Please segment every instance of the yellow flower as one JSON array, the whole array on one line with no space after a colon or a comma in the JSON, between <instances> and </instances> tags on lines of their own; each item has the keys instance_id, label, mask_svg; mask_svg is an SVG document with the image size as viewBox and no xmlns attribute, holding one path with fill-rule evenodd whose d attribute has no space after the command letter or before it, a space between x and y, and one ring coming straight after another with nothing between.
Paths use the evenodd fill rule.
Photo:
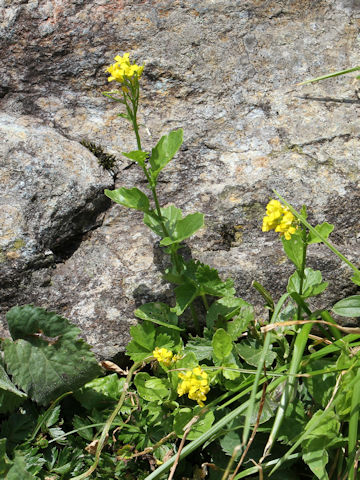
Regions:
<instances>
[{"instance_id":1,"label":"yellow flower","mask_svg":"<svg viewBox=\"0 0 360 480\"><path fill-rule=\"evenodd\" d=\"M286 240L290 240L292 234L296 232L297 227L295 218L293 214L277 200L271 199L266 208L266 215L263 219L262 231L266 232L273 229L281 235L284 235Z\"/></svg>"},{"instance_id":2,"label":"yellow flower","mask_svg":"<svg viewBox=\"0 0 360 480\"><path fill-rule=\"evenodd\" d=\"M165 348L158 348L157 346L153 352L153 355L158 362L162 363L166 366L170 366L173 360L173 353Z\"/></svg>"},{"instance_id":3,"label":"yellow flower","mask_svg":"<svg viewBox=\"0 0 360 480\"><path fill-rule=\"evenodd\" d=\"M110 82L114 80L120 83L124 83L125 77L130 79L134 77L139 78L143 72L144 66L139 66L135 64L131 64L129 58L129 53L125 53L122 57L118 55L115 57L116 63L108 67L106 71L110 73L110 77L108 77L108 81Z\"/></svg>"},{"instance_id":4,"label":"yellow flower","mask_svg":"<svg viewBox=\"0 0 360 480\"><path fill-rule=\"evenodd\" d=\"M187 394L189 399L194 400L202 407L204 406L204 401L206 401L206 395L210 389L207 373L202 370L200 366L198 366L189 371L185 373L179 373L179 378L183 381L178 385L177 392L179 396Z\"/></svg>"}]
</instances>

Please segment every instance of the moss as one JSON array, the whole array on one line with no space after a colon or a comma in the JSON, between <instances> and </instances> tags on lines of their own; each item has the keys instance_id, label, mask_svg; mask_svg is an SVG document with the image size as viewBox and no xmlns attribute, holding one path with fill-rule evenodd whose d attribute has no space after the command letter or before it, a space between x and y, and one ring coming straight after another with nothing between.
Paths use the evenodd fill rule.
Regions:
<instances>
[{"instance_id":1,"label":"moss","mask_svg":"<svg viewBox=\"0 0 360 480\"><path fill-rule=\"evenodd\" d=\"M16 239L14 242L12 247L11 250L18 250L25 246L25 243L23 239Z\"/></svg>"}]
</instances>

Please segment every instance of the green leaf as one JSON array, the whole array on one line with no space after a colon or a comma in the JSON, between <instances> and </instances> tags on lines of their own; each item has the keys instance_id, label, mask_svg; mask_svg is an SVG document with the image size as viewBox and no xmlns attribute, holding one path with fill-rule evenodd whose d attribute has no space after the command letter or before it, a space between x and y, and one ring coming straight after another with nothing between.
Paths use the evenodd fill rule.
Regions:
<instances>
[{"instance_id":1,"label":"green leaf","mask_svg":"<svg viewBox=\"0 0 360 480\"><path fill-rule=\"evenodd\" d=\"M302 288L302 292L301 296L304 298L315 296L323 292L328 286L328 282L322 282L322 273L318 270L314 270L310 268L304 268L304 276ZM295 271L290 277L288 282L287 291L290 293L295 292L299 293L301 281L299 272Z\"/></svg>"},{"instance_id":2,"label":"green leaf","mask_svg":"<svg viewBox=\"0 0 360 480\"><path fill-rule=\"evenodd\" d=\"M360 295L354 295L341 300L334 305L332 309L335 313L341 316L348 317L360 317Z\"/></svg>"},{"instance_id":3,"label":"green leaf","mask_svg":"<svg viewBox=\"0 0 360 480\"><path fill-rule=\"evenodd\" d=\"M201 407L197 406L193 409L187 408L180 409L178 413L174 416L174 430L176 434L179 438L182 438L184 433L184 427L189 423L191 419L201 411ZM187 437L188 440L193 440L197 438L202 434L206 432L210 428L214 421L215 417L212 411L208 411L203 415L201 415L200 419L196 423L192 425L191 429Z\"/></svg>"},{"instance_id":4,"label":"green leaf","mask_svg":"<svg viewBox=\"0 0 360 480\"><path fill-rule=\"evenodd\" d=\"M0 478L6 478L5 475L8 471L12 464L6 453L6 438L1 438L0 441Z\"/></svg>"},{"instance_id":5,"label":"green leaf","mask_svg":"<svg viewBox=\"0 0 360 480\"><path fill-rule=\"evenodd\" d=\"M235 447L240 446L241 446L242 441L239 433L233 430L231 430L225 434L220 440L220 445L222 449L228 456L232 456L234 451ZM240 448L239 450L235 457L235 460L239 460L241 454L242 452Z\"/></svg>"},{"instance_id":6,"label":"green leaf","mask_svg":"<svg viewBox=\"0 0 360 480\"><path fill-rule=\"evenodd\" d=\"M176 222L182 218L182 211L178 208L171 204L170 206L160 209L162 217L162 220L168 232L172 232L175 228ZM162 229L160 221L153 215L144 214L144 222L153 232L162 237L164 233Z\"/></svg>"},{"instance_id":7,"label":"green leaf","mask_svg":"<svg viewBox=\"0 0 360 480\"><path fill-rule=\"evenodd\" d=\"M124 187L120 188L112 191L105 189L104 194L108 197L113 201L124 206L138 210L149 214L150 209L150 205L148 197L141 191L135 187L128 189Z\"/></svg>"},{"instance_id":8,"label":"green leaf","mask_svg":"<svg viewBox=\"0 0 360 480\"><path fill-rule=\"evenodd\" d=\"M321 224L314 227L316 231L320 233L320 235L327 240L330 234L333 230L334 229L334 225L325 222ZM307 243L310 244L316 243L320 243L323 241L312 232L309 232L309 235Z\"/></svg>"},{"instance_id":9,"label":"green leaf","mask_svg":"<svg viewBox=\"0 0 360 480\"><path fill-rule=\"evenodd\" d=\"M230 354L232 350L233 344L230 335L223 329L221 328L216 330L212 340L213 352L216 357L221 361L224 361Z\"/></svg>"},{"instance_id":10,"label":"green leaf","mask_svg":"<svg viewBox=\"0 0 360 480\"><path fill-rule=\"evenodd\" d=\"M300 232L291 236L291 239L287 240L283 237L281 237L284 250L289 259L293 262L298 269L300 269L302 264L303 250L303 243Z\"/></svg>"},{"instance_id":11,"label":"green leaf","mask_svg":"<svg viewBox=\"0 0 360 480\"><path fill-rule=\"evenodd\" d=\"M140 150L135 150L137 151L132 151L127 153L123 152L122 153L124 156L136 162L141 166L145 166L145 162L149 155L148 153Z\"/></svg>"},{"instance_id":12,"label":"green leaf","mask_svg":"<svg viewBox=\"0 0 360 480\"><path fill-rule=\"evenodd\" d=\"M172 244L179 243L193 235L195 232L204 226L204 215L200 213L196 212L197 213L187 215L186 217L177 221L173 230L169 232L170 236L162 239L160 243L161 246L168 246Z\"/></svg>"},{"instance_id":13,"label":"green leaf","mask_svg":"<svg viewBox=\"0 0 360 480\"><path fill-rule=\"evenodd\" d=\"M203 337L190 337L190 340L188 341L184 350L186 352L193 352L195 355L198 362L205 360L212 360L213 349L211 340Z\"/></svg>"},{"instance_id":14,"label":"green leaf","mask_svg":"<svg viewBox=\"0 0 360 480\"><path fill-rule=\"evenodd\" d=\"M4 413L12 411L16 409L24 400L27 396L25 393L17 389L15 385L11 382L4 368L0 362L0 413Z\"/></svg>"},{"instance_id":15,"label":"green leaf","mask_svg":"<svg viewBox=\"0 0 360 480\"><path fill-rule=\"evenodd\" d=\"M33 480L38 477L35 477L30 473L27 471L24 457L17 454L15 457L13 465L8 472L6 478L6 480Z\"/></svg>"},{"instance_id":16,"label":"green leaf","mask_svg":"<svg viewBox=\"0 0 360 480\"><path fill-rule=\"evenodd\" d=\"M179 286L174 289L176 297L176 306L172 309L177 315L181 315L184 311L192 302L198 294L197 287L190 283L186 283Z\"/></svg>"},{"instance_id":17,"label":"green leaf","mask_svg":"<svg viewBox=\"0 0 360 480\"><path fill-rule=\"evenodd\" d=\"M130 327L130 332L132 339L129 343L127 347L126 352L134 362L142 361L146 358L151 355L155 347L155 327L153 323L149 322L143 322L145 323Z\"/></svg>"},{"instance_id":18,"label":"green leaf","mask_svg":"<svg viewBox=\"0 0 360 480\"><path fill-rule=\"evenodd\" d=\"M290 445L294 444L294 440L297 436L302 434L308 419L306 415L304 407L302 402L298 399L294 399L293 401L289 403L288 407L286 408L285 417L280 427L278 435L278 440L283 443Z\"/></svg>"},{"instance_id":19,"label":"green leaf","mask_svg":"<svg viewBox=\"0 0 360 480\"><path fill-rule=\"evenodd\" d=\"M176 314L172 312L169 306L163 303L158 302L154 303L148 303L143 305L136 309L134 313L138 318L152 322L156 324L161 325L167 328L179 331L185 330L177 326L178 322L178 318Z\"/></svg>"},{"instance_id":20,"label":"green leaf","mask_svg":"<svg viewBox=\"0 0 360 480\"><path fill-rule=\"evenodd\" d=\"M115 373L106 376L97 378L89 382L83 387L75 392L74 393L75 398L80 402L83 407L89 410L95 408L99 410L106 408L110 406L119 399L124 387L125 378L119 378L117 374Z\"/></svg>"},{"instance_id":21,"label":"green leaf","mask_svg":"<svg viewBox=\"0 0 360 480\"><path fill-rule=\"evenodd\" d=\"M90 350L90 346L79 337L80 329L71 324L68 320L52 312L26 305L22 307L13 307L6 316L11 334L16 341L12 342L8 338L4 342L4 359L13 381L29 395L36 403L45 404L66 392L79 388L92 379L100 375L102 371L94 355Z\"/></svg>"},{"instance_id":22,"label":"green leaf","mask_svg":"<svg viewBox=\"0 0 360 480\"><path fill-rule=\"evenodd\" d=\"M352 282L359 286L360 286L360 275L358 274L356 274L351 277Z\"/></svg>"},{"instance_id":23,"label":"green leaf","mask_svg":"<svg viewBox=\"0 0 360 480\"><path fill-rule=\"evenodd\" d=\"M174 156L179 149L183 141L183 129L179 129L169 133L169 134L162 137L157 144L152 150L150 158L151 172L152 178L156 181L157 178L160 172L169 162Z\"/></svg>"},{"instance_id":24,"label":"green leaf","mask_svg":"<svg viewBox=\"0 0 360 480\"><path fill-rule=\"evenodd\" d=\"M316 429L311 432L302 442L303 460L320 480L329 480L325 468L328 461L328 455L326 451L326 448L337 443L339 439L340 423L336 415L333 410L328 410L326 414L321 419L320 417L324 412L318 409L305 427L305 432L316 425Z\"/></svg>"},{"instance_id":25,"label":"green leaf","mask_svg":"<svg viewBox=\"0 0 360 480\"><path fill-rule=\"evenodd\" d=\"M208 328L221 327L225 329L231 337L232 340L236 340L247 328L249 324L254 318L253 307L242 299L231 296L232 297L223 297L213 303L208 310L206 320Z\"/></svg>"},{"instance_id":26,"label":"green leaf","mask_svg":"<svg viewBox=\"0 0 360 480\"><path fill-rule=\"evenodd\" d=\"M241 358L249 365L257 367L259 363L262 353L263 346L254 340L243 340L235 345L236 350ZM272 364L276 357L276 353L269 349L265 357L265 364L268 368Z\"/></svg>"},{"instance_id":27,"label":"green leaf","mask_svg":"<svg viewBox=\"0 0 360 480\"><path fill-rule=\"evenodd\" d=\"M164 399L169 396L170 390L170 386L168 380L154 377L145 372L141 372L136 375L134 379L134 383L137 389L139 396L143 398L144 400L152 402L154 401L158 402Z\"/></svg>"},{"instance_id":28,"label":"green leaf","mask_svg":"<svg viewBox=\"0 0 360 480\"><path fill-rule=\"evenodd\" d=\"M321 407L325 408L331 398L336 382L336 376L334 372L319 374L321 375L311 376L312 371L334 368L334 364L328 359L315 359L310 361L306 366L306 372L308 372L310 376L305 378L305 384L314 402Z\"/></svg>"}]
</instances>

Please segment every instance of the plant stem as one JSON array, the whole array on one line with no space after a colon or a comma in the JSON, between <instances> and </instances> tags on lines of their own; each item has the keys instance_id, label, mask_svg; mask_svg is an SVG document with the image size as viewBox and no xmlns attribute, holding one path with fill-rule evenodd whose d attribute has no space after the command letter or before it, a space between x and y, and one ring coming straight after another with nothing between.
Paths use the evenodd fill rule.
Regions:
<instances>
[{"instance_id":1,"label":"plant stem","mask_svg":"<svg viewBox=\"0 0 360 480\"><path fill-rule=\"evenodd\" d=\"M100 438L98 443L94 461L91 467L87 471L80 475L72 478L71 480L82 480L86 478L94 472L99 462L102 449L103 449L108 433L115 418L119 412L123 404L133 375L137 368L141 366L143 362L136 362L130 369L127 375L126 379L121 396L118 403L110 416L106 422L101 434Z\"/></svg>"},{"instance_id":2,"label":"plant stem","mask_svg":"<svg viewBox=\"0 0 360 480\"><path fill-rule=\"evenodd\" d=\"M298 271L300 277L299 294L301 296L303 292L304 276L305 268L306 264L307 242L307 235L306 228L303 227L302 230L301 237L302 235L303 247L302 258L301 267ZM298 304L297 313L297 319L301 321L302 315L302 308L300 304Z\"/></svg>"}]
</instances>

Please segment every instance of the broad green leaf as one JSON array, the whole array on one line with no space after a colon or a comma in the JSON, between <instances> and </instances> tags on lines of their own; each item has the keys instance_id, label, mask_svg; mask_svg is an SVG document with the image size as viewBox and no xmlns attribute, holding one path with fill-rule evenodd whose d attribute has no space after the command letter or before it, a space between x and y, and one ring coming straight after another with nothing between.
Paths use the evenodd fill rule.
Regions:
<instances>
[{"instance_id":1,"label":"broad green leaf","mask_svg":"<svg viewBox=\"0 0 360 480\"><path fill-rule=\"evenodd\" d=\"M141 191L135 187L128 189L124 187L120 188L112 191L105 189L104 194L108 197L113 201L124 206L138 210L147 213L150 211L150 205L148 197Z\"/></svg>"},{"instance_id":2,"label":"broad green leaf","mask_svg":"<svg viewBox=\"0 0 360 480\"><path fill-rule=\"evenodd\" d=\"M257 367L259 363L262 353L263 346L254 340L243 340L235 345L236 350L240 357L249 365ZM276 353L269 349L267 352L265 359L265 364L268 368L272 364L276 357Z\"/></svg>"},{"instance_id":3,"label":"broad green leaf","mask_svg":"<svg viewBox=\"0 0 360 480\"><path fill-rule=\"evenodd\" d=\"M176 434L179 438L182 438L184 433L184 428L190 421L195 415L199 414L201 408L197 406L193 409L187 408L183 408L179 410L179 412L175 414L174 419L174 430ZM196 423L192 425L191 429L187 437L188 440L193 440L197 438L209 429L213 423L215 418L212 411L208 411L203 415L201 415L200 419Z\"/></svg>"},{"instance_id":4,"label":"broad green leaf","mask_svg":"<svg viewBox=\"0 0 360 480\"><path fill-rule=\"evenodd\" d=\"M4 368L0 362L0 413L4 413L12 411L16 409L24 400L27 396L25 393L17 389L15 385L11 382Z\"/></svg>"},{"instance_id":5,"label":"broad green leaf","mask_svg":"<svg viewBox=\"0 0 360 480\"><path fill-rule=\"evenodd\" d=\"M150 402L155 401L157 402L162 400L169 396L170 390L170 384L166 379L162 379L150 376L147 372L139 372L134 379L134 383L137 389L139 396L145 400Z\"/></svg>"},{"instance_id":6,"label":"broad green leaf","mask_svg":"<svg viewBox=\"0 0 360 480\"><path fill-rule=\"evenodd\" d=\"M188 341L184 350L186 352L193 352L195 355L198 362L205 360L211 360L212 358L213 349L212 345L211 340L203 337L190 337L190 340Z\"/></svg>"},{"instance_id":7,"label":"broad green leaf","mask_svg":"<svg viewBox=\"0 0 360 480\"><path fill-rule=\"evenodd\" d=\"M302 288L302 292L301 296L304 298L315 296L323 292L328 286L328 282L322 282L322 273L318 270L314 270L310 268L305 268L304 272L304 276ZM290 293L294 292L299 293L301 281L299 272L295 271L290 277L288 282L287 291Z\"/></svg>"},{"instance_id":8,"label":"broad green leaf","mask_svg":"<svg viewBox=\"0 0 360 480\"><path fill-rule=\"evenodd\" d=\"M300 400L296 399L289 403L288 407L286 408L285 417L280 427L278 435L278 440L283 443L290 445L292 445L295 438L299 435L303 433L306 424L308 420L305 411L303 404Z\"/></svg>"},{"instance_id":9,"label":"broad green leaf","mask_svg":"<svg viewBox=\"0 0 360 480\"><path fill-rule=\"evenodd\" d=\"M145 161L148 157L150 155L146 152L139 150L135 150L137 151L132 151L128 153L122 152L123 155L131 160L135 161L136 162L141 166L145 165Z\"/></svg>"},{"instance_id":10,"label":"broad green leaf","mask_svg":"<svg viewBox=\"0 0 360 480\"><path fill-rule=\"evenodd\" d=\"M326 414L321 419L320 417L324 412L318 409L305 427L305 432L315 424L316 425L316 429L312 431L308 437L306 437L302 444L303 456L303 460L320 480L329 480L325 469L328 459L326 448L337 443L339 438L340 423L337 416L332 410L328 410Z\"/></svg>"},{"instance_id":11,"label":"broad green leaf","mask_svg":"<svg viewBox=\"0 0 360 480\"><path fill-rule=\"evenodd\" d=\"M89 381L103 373L97 361L88 344L79 337L80 329L71 324L68 320L52 312L26 305L22 307L13 307L6 316L11 334L15 341L13 342L8 339L4 340L4 359L13 382L26 392L37 403L44 404L48 403L62 394L79 388Z\"/></svg>"},{"instance_id":12,"label":"broad green leaf","mask_svg":"<svg viewBox=\"0 0 360 480\"><path fill-rule=\"evenodd\" d=\"M33 480L37 478L27 471L24 457L23 457L18 454L15 457L14 462L12 466L8 472L6 478L6 480Z\"/></svg>"},{"instance_id":13,"label":"broad green leaf","mask_svg":"<svg viewBox=\"0 0 360 480\"><path fill-rule=\"evenodd\" d=\"M163 222L168 232L173 232L177 221L182 219L182 211L178 208L171 204L170 206L160 209L162 217ZM164 233L162 229L160 221L153 215L144 214L144 223L158 235L162 237Z\"/></svg>"},{"instance_id":14,"label":"broad green leaf","mask_svg":"<svg viewBox=\"0 0 360 480\"><path fill-rule=\"evenodd\" d=\"M360 286L360 275L358 274L356 274L351 277L352 282L359 286Z\"/></svg>"},{"instance_id":15,"label":"broad green leaf","mask_svg":"<svg viewBox=\"0 0 360 480\"><path fill-rule=\"evenodd\" d=\"M169 232L170 236L162 239L160 243L161 246L167 246L175 243L179 243L193 235L195 232L204 226L204 215L198 212L196 213L187 215L186 217L177 221L172 231Z\"/></svg>"},{"instance_id":16,"label":"broad green leaf","mask_svg":"<svg viewBox=\"0 0 360 480\"><path fill-rule=\"evenodd\" d=\"M336 382L336 376L334 372L311 376L312 371L334 368L335 365L328 359L315 359L306 365L306 372L310 374L310 376L305 378L305 384L314 402L321 407L325 408L331 398Z\"/></svg>"},{"instance_id":17,"label":"broad green leaf","mask_svg":"<svg viewBox=\"0 0 360 480\"><path fill-rule=\"evenodd\" d=\"M119 378L117 374L116 373L97 378L89 382L83 387L75 392L74 393L75 398L80 402L83 407L89 410L96 408L97 410L101 410L110 406L119 399L123 389L125 381L125 378Z\"/></svg>"},{"instance_id":18,"label":"broad green leaf","mask_svg":"<svg viewBox=\"0 0 360 480\"><path fill-rule=\"evenodd\" d=\"M185 330L177 326L178 322L178 318L176 314L172 312L169 306L163 303L158 302L156 303L148 303L143 305L136 309L134 313L138 318L152 322L156 324L161 325L167 328L181 331Z\"/></svg>"},{"instance_id":19,"label":"broad green leaf","mask_svg":"<svg viewBox=\"0 0 360 480\"><path fill-rule=\"evenodd\" d=\"M176 306L172 309L177 315L181 315L184 311L192 302L196 297L198 295L198 291L196 287L191 283L186 283L179 286L174 289L176 297Z\"/></svg>"},{"instance_id":20,"label":"broad green leaf","mask_svg":"<svg viewBox=\"0 0 360 480\"><path fill-rule=\"evenodd\" d=\"M326 222L322 223L322 224L315 226L315 230L320 233L320 234L323 238L328 239L329 235L333 231L334 227L333 225ZM323 241L312 232L309 232L308 244L316 243L320 243Z\"/></svg>"},{"instance_id":21,"label":"broad green leaf","mask_svg":"<svg viewBox=\"0 0 360 480\"><path fill-rule=\"evenodd\" d=\"M334 305L332 309L335 313L341 316L348 317L360 317L360 295L354 295L341 300Z\"/></svg>"},{"instance_id":22,"label":"broad green leaf","mask_svg":"<svg viewBox=\"0 0 360 480\"><path fill-rule=\"evenodd\" d=\"M233 344L230 336L224 329L220 328L221 329L217 329L213 337L212 341L213 353L220 361L224 361L230 354L232 350Z\"/></svg>"},{"instance_id":23,"label":"broad green leaf","mask_svg":"<svg viewBox=\"0 0 360 480\"><path fill-rule=\"evenodd\" d=\"M223 436L221 438L219 442L221 447L225 454L229 455L227 456L232 456L234 451L235 447L240 446L242 442L240 434L236 431L232 430L230 430ZM242 451L240 448L239 450L236 456L235 455L235 460L239 460Z\"/></svg>"},{"instance_id":24,"label":"broad green leaf","mask_svg":"<svg viewBox=\"0 0 360 480\"><path fill-rule=\"evenodd\" d=\"M254 319L254 314L253 307L250 305L246 306L242 306L240 314L233 318L233 320L228 322L226 326L226 329L228 333L234 341L238 339L242 333L246 331L249 325Z\"/></svg>"},{"instance_id":25,"label":"broad green leaf","mask_svg":"<svg viewBox=\"0 0 360 480\"><path fill-rule=\"evenodd\" d=\"M303 243L300 232L291 236L291 240L286 240L285 237L281 237L284 250L289 259L294 263L296 267L300 269L301 267L303 255Z\"/></svg>"},{"instance_id":26,"label":"broad green leaf","mask_svg":"<svg viewBox=\"0 0 360 480\"><path fill-rule=\"evenodd\" d=\"M134 362L142 361L146 358L151 355L155 347L155 327L153 323L145 321L145 323L130 327L130 334L132 339L127 346L126 352Z\"/></svg>"},{"instance_id":27,"label":"broad green leaf","mask_svg":"<svg viewBox=\"0 0 360 480\"><path fill-rule=\"evenodd\" d=\"M249 304L240 298L231 296L221 298L213 303L210 307L207 313L206 320L208 329L213 327L217 325L217 321L219 317L224 320L224 323L233 318L239 313L242 307Z\"/></svg>"},{"instance_id":28,"label":"broad green leaf","mask_svg":"<svg viewBox=\"0 0 360 480\"><path fill-rule=\"evenodd\" d=\"M162 137L157 144L152 150L150 158L151 172L152 178L156 181L157 178L160 172L174 156L179 149L183 141L183 129L179 129L169 133L169 134Z\"/></svg>"}]
</instances>

